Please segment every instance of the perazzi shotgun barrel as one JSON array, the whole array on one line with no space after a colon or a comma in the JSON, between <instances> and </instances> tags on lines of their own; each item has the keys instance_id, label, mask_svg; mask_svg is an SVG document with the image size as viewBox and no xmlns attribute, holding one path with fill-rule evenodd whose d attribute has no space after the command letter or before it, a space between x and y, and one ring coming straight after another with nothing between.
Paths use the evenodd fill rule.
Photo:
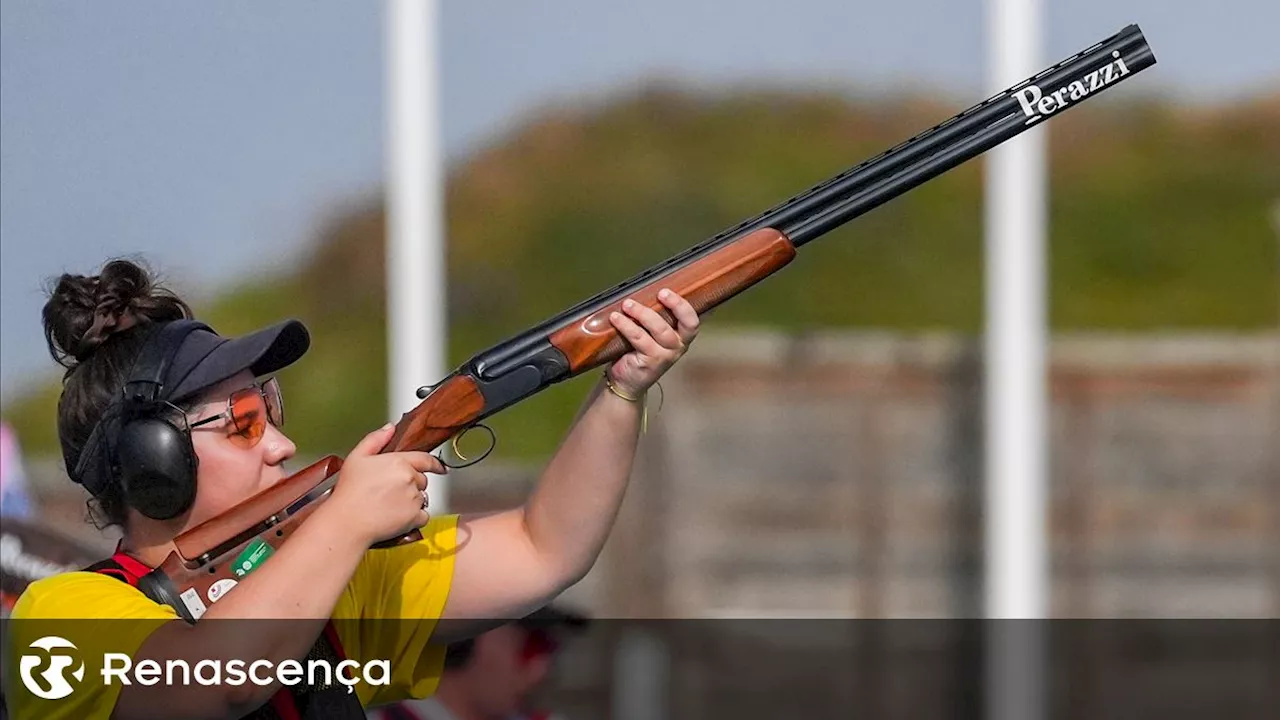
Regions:
<instances>
[{"instance_id":1,"label":"perazzi shotgun barrel","mask_svg":"<svg viewBox=\"0 0 1280 720\"><path fill-rule=\"evenodd\" d=\"M607 319L627 297L654 309L674 324L674 319L656 297L664 287L683 295L702 315L790 264L799 248L830 231L1156 64L1156 60L1138 25L1131 26L886 151L680 253L470 358L436 385L419 391L420 404L402 416L385 451L431 451L495 414L555 384L615 361L630 348ZM266 559L328 495L336 481L342 460L331 455L173 540L173 550L164 563L142 580L141 587L151 598L171 606L189 622L194 622L244 575ZM417 531L374 546L387 547L418 540L422 536Z\"/></svg>"}]
</instances>

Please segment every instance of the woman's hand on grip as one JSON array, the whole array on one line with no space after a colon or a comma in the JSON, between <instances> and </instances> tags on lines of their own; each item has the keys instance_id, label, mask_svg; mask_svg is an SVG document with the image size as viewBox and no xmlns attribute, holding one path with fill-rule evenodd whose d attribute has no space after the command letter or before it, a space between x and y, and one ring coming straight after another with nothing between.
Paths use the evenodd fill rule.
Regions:
<instances>
[{"instance_id":1,"label":"woman's hand on grip","mask_svg":"<svg viewBox=\"0 0 1280 720\"><path fill-rule=\"evenodd\" d=\"M621 389L635 395L643 394L684 355L698 334L700 320L691 303L673 291L663 288L657 297L677 323L674 328L662 315L650 308L628 299L622 304L622 312L613 312L610 317L611 323L633 349L613 363L608 372L613 383Z\"/></svg>"},{"instance_id":2,"label":"woman's hand on grip","mask_svg":"<svg viewBox=\"0 0 1280 720\"><path fill-rule=\"evenodd\" d=\"M343 462L330 504L339 508L344 524L366 545L402 535L426 524L429 518L426 506L427 473L447 474L447 470L439 459L426 452L379 452L393 436L394 426L389 424L365 436L354 448Z\"/></svg>"}]
</instances>

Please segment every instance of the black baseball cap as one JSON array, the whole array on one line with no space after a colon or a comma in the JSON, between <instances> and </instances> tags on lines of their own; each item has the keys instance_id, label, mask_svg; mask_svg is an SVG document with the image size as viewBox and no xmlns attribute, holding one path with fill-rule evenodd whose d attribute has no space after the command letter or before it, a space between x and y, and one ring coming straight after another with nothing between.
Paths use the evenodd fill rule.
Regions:
<instances>
[{"instance_id":1,"label":"black baseball cap","mask_svg":"<svg viewBox=\"0 0 1280 720\"><path fill-rule=\"evenodd\" d=\"M210 328L194 330L186 336L172 358L165 379L165 398L170 402L179 403L247 369L256 377L275 372L288 366L302 357L309 348L310 336L302 322L290 319L242 336L231 338L222 337Z\"/></svg>"},{"instance_id":2,"label":"black baseball cap","mask_svg":"<svg viewBox=\"0 0 1280 720\"><path fill-rule=\"evenodd\" d=\"M157 359L162 376L154 401L176 404L193 398L205 390L247 369L256 377L283 369L303 356L310 346L310 334L302 322L290 319L239 337L222 337L206 324L192 320L178 320L151 327L142 355ZM64 459L69 476L96 496L109 486L111 479L110 448L114 447L125 399L123 394L107 409L81 448L63 447Z\"/></svg>"}]
</instances>

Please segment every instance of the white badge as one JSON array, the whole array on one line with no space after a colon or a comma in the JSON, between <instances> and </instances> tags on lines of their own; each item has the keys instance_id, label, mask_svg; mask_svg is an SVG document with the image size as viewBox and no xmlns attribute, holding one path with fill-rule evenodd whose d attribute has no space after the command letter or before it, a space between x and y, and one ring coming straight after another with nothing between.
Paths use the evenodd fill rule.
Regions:
<instances>
[{"instance_id":1,"label":"white badge","mask_svg":"<svg viewBox=\"0 0 1280 720\"><path fill-rule=\"evenodd\" d=\"M194 588L190 588L179 595L193 618L197 621L206 612L207 608Z\"/></svg>"},{"instance_id":2,"label":"white badge","mask_svg":"<svg viewBox=\"0 0 1280 720\"><path fill-rule=\"evenodd\" d=\"M233 579L221 579L212 584L207 592L210 603L215 603L236 585L237 581Z\"/></svg>"}]
</instances>

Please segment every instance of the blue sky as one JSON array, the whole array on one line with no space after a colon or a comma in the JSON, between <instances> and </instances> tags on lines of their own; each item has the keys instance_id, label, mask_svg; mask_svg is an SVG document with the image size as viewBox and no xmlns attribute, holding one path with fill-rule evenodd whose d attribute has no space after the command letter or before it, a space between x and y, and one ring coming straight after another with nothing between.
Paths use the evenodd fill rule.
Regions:
<instances>
[{"instance_id":1,"label":"blue sky","mask_svg":"<svg viewBox=\"0 0 1280 720\"><path fill-rule=\"evenodd\" d=\"M382 175L382 3L344 0L197 2L6 0L0 6L0 396L9 400L35 372L52 370L38 325L44 280L63 271L90 272L109 256L143 254L181 287L199 293L237 275L266 273L296 257L319 226L352 199L377 192ZM441 119L446 153L455 161L543 107L598 99L656 77L709 86L763 82L844 90L933 89L963 104L983 97L983 4L978 0L897 0L893 4L831 0L655 0L633 4L562 0L533 3L457 0L443 4L440 27ZM1075 0L1046 6L1045 66L1135 21L1143 27L1160 63L1143 77L1147 87L1201 103L1280 88L1280 53L1271 34L1280 24L1280 4L1271 0Z\"/></svg>"}]
</instances>

